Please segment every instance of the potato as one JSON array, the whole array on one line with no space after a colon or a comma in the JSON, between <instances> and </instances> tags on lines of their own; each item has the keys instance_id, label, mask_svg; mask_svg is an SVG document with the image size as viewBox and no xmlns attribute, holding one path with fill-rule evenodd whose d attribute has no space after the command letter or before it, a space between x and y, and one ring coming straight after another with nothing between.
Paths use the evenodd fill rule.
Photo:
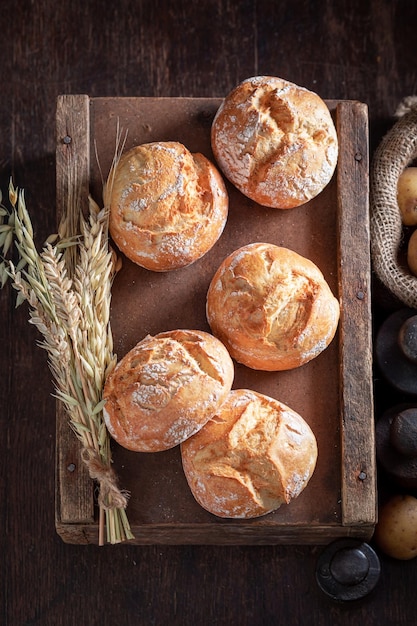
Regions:
<instances>
[{"instance_id":1,"label":"potato","mask_svg":"<svg viewBox=\"0 0 417 626\"><path fill-rule=\"evenodd\" d=\"M410 237L408 244L407 251L407 263L411 273L417 276L417 230L414 230Z\"/></svg>"},{"instance_id":2,"label":"potato","mask_svg":"<svg viewBox=\"0 0 417 626\"><path fill-rule=\"evenodd\" d=\"M397 200L400 210L403 224L409 226L417 225L417 167L409 166L403 171L399 178L397 186Z\"/></svg>"},{"instance_id":3,"label":"potato","mask_svg":"<svg viewBox=\"0 0 417 626\"><path fill-rule=\"evenodd\" d=\"M399 560L409 560L417 556L417 498L410 495L394 495L379 509L379 517L374 536L375 543L385 554Z\"/></svg>"}]
</instances>

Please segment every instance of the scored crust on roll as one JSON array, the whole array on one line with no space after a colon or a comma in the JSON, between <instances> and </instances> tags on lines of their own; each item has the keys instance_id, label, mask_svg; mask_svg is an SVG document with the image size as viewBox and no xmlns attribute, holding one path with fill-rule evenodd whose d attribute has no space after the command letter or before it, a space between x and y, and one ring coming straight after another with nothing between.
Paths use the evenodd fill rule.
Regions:
<instances>
[{"instance_id":1,"label":"scored crust on roll","mask_svg":"<svg viewBox=\"0 0 417 626\"><path fill-rule=\"evenodd\" d=\"M200 429L212 416L224 400L231 388L234 376L234 365L226 349L217 338L206 332L186 329L169 331L146 337L124 356L106 380L103 396L106 402L103 411L106 425L112 437L122 446L130 450L142 452L154 452L168 449L177 445Z\"/></svg>"},{"instance_id":2,"label":"scored crust on roll","mask_svg":"<svg viewBox=\"0 0 417 626\"><path fill-rule=\"evenodd\" d=\"M339 302L331 291L320 269L310 260L289 249L266 243L252 243L235 251L224 260L213 277L208 290L206 306L207 318L212 331L225 345L235 360L253 369L275 371L292 369L301 366L319 355L331 342L337 330L340 312Z\"/></svg>"},{"instance_id":3,"label":"scored crust on roll","mask_svg":"<svg viewBox=\"0 0 417 626\"><path fill-rule=\"evenodd\" d=\"M192 153L179 142L153 142L134 147L123 155L117 165L111 191L109 227L111 236L118 247L130 260L147 269L160 272L172 270L190 265L209 251L220 237L226 223L228 212L228 196L223 179L216 167L202 154Z\"/></svg>"},{"instance_id":4,"label":"scored crust on roll","mask_svg":"<svg viewBox=\"0 0 417 626\"><path fill-rule=\"evenodd\" d=\"M315 435L305 420L292 409L275 399L247 389L232 390L216 414L198 433L181 444L181 453L184 472L193 496L201 506L216 516L227 518L250 518L265 515L296 498L305 488L315 469L318 453Z\"/></svg>"},{"instance_id":5,"label":"scored crust on roll","mask_svg":"<svg viewBox=\"0 0 417 626\"><path fill-rule=\"evenodd\" d=\"M243 81L224 98L213 121L211 132L212 149L218 165L227 178L246 196L262 205L275 208L288 209L304 204L319 194L330 181L336 167L338 155L338 142L336 130L329 110L324 101L314 92L277 77L267 76L257 76Z\"/></svg>"}]
</instances>

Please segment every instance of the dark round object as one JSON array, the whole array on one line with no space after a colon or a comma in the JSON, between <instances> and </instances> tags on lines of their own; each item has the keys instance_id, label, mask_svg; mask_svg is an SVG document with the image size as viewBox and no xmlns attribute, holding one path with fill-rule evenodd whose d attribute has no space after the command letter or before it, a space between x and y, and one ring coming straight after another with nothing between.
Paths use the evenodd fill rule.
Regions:
<instances>
[{"instance_id":1,"label":"dark round object","mask_svg":"<svg viewBox=\"0 0 417 626\"><path fill-rule=\"evenodd\" d=\"M391 424L390 431L390 440L395 449L401 454L406 457L417 457L417 408L409 408L396 414Z\"/></svg>"},{"instance_id":2,"label":"dark round object","mask_svg":"<svg viewBox=\"0 0 417 626\"><path fill-rule=\"evenodd\" d=\"M384 471L400 486L407 489L417 489L417 406L409 404L401 404L387 409L376 422L375 430L377 459Z\"/></svg>"},{"instance_id":3,"label":"dark round object","mask_svg":"<svg viewBox=\"0 0 417 626\"><path fill-rule=\"evenodd\" d=\"M404 356L414 363L417 363L417 315L413 315L404 321L400 328L398 338L399 344Z\"/></svg>"},{"instance_id":4,"label":"dark round object","mask_svg":"<svg viewBox=\"0 0 417 626\"><path fill-rule=\"evenodd\" d=\"M417 350L415 343L414 333L417 333L417 317L415 309L403 308L392 314L382 323L376 336L375 345L375 358L381 372L385 379L398 391L412 395L417 395L417 364L415 357Z\"/></svg>"},{"instance_id":5,"label":"dark round object","mask_svg":"<svg viewBox=\"0 0 417 626\"><path fill-rule=\"evenodd\" d=\"M335 553L330 563L330 571L335 580L341 584L347 586L357 585L365 579L369 571L369 561L363 550L356 548L342 548Z\"/></svg>"},{"instance_id":6,"label":"dark round object","mask_svg":"<svg viewBox=\"0 0 417 626\"><path fill-rule=\"evenodd\" d=\"M380 564L378 556L368 544L354 539L341 539L333 542L326 547L319 557L316 569L316 580L322 591L336 601L349 601L359 599L369 594L375 588L380 576Z\"/></svg>"}]
</instances>

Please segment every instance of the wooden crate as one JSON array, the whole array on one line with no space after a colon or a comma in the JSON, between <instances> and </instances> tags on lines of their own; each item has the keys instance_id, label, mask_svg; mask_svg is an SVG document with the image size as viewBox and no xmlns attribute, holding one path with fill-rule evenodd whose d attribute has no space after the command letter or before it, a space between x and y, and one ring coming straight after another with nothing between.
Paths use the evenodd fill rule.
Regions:
<instances>
[{"instance_id":1,"label":"wooden crate","mask_svg":"<svg viewBox=\"0 0 417 626\"><path fill-rule=\"evenodd\" d=\"M234 388L247 387L277 398L301 413L317 436L319 452L316 470L306 489L297 499L269 515L253 520L223 520L208 513L195 502L182 471L179 448L152 454L130 452L114 444L114 466L122 487L132 492L127 512L137 544L322 544L339 537L371 538L376 521L376 478L373 407L368 198L368 133L367 106L355 101L327 101L338 131L340 151L337 172L325 190L308 204L288 211L263 208L252 202L227 183L230 197L229 219L221 239L205 257L188 268L162 274L146 271L123 258L123 267L115 279L112 300L112 325L116 352L119 359L145 335L181 327L209 329L205 315L205 298L208 284L221 259L241 245L261 240L289 247L314 261L322 270L334 293L341 299L341 317L338 332L330 347L306 366L287 372L256 372L237 364ZM70 187L79 194L81 205L86 207L88 192L101 204L102 174L106 176L115 150L117 126L128 132L125 148L155 140L174 140L182 142L193 152L202 152L211 159L210 125L221 100L194 98L90 98L84 95L63 95L57 101L57 212L65 211ZM80 459L79 445L61 408L57 407L56 530L65 542L80 544L98 542L98 527L95 488Z\"/></svg>"}]
</instances>

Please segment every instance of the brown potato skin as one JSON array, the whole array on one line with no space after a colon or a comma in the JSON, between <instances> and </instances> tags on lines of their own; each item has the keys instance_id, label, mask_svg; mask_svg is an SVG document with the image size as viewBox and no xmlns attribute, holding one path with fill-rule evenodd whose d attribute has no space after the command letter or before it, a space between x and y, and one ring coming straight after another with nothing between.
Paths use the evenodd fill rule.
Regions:
<instances>
[{"instance_id":1,"label":"brown potato skin","mask_svg":"<svg viewBox=\"0 0 417 626\"><path fill-rule=\"evenodd\" d=\"M409 240L407 250L407 262L409 269L413 275L417 276L417 229L412 234Z\"/></svg>"},{"instance_id":2,"label":"brown potato skin","mask_svg":"<svg viewBox=\"0 0 417 626\"><path fill-rule=\"evenodd\" d=\"M397 198L398 204L401 214L403 224L407 226L413 226L417 225L417 167L410 166L403 171L399 178L397 186Z\"/></svg>"},{"instance_id":3,"label":"brown potato skin","mask_svg":"<svg viewBox=\"0 0 417 626\"><path fill-rule=\"evenodd\" d=\"M399 560L411 560L417 556L417 498L410 495L401 495L392 496L379 510L379 520L375 530L374 539L378 547L387 555Z\"/></svg>"}]
</instances>

